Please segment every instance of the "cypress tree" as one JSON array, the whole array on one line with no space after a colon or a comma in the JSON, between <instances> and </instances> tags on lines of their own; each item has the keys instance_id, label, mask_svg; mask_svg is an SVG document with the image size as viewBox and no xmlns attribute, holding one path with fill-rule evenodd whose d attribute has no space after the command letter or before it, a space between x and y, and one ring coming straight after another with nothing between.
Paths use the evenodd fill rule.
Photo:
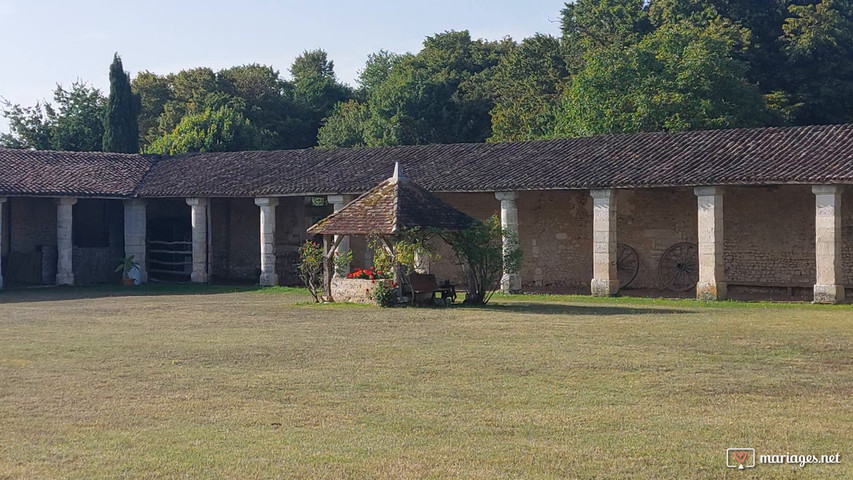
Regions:
<instances>
[{"instance_id":1,"label":"cypress tree","mask_svg":"<svg viewBox=\"0 0 853 480\"><path fill-rule=\"evenodd\" d=\"M110 92L107 109L104 120L103 152L139 153L139 137L138 116L140 104L138 96L132 94L129 74L123 70L121 58L116 52L109 71L110 87Z\"/></svg>"}]
</instances>

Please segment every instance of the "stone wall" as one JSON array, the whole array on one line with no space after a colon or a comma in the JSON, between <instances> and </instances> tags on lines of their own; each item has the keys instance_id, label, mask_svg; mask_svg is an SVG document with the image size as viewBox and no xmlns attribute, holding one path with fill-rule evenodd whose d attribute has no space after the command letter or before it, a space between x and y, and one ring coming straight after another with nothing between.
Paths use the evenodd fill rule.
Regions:
<instances>
[{"instance_id":1,"label":"stone wall","mask_svg":"<svg viewBox=\"0 0 853 480\"><path fill-rule=\"evenodd\" d=\"M439 193L437 196L457 209L477 219L484 219L500 211L500 203L495 197L493 193ZM435 275L440 282L449 279L455 284L460 285L464 284L456 258L449 246L438 239L436 245L438 252L438 259L430 259L426 269Z\"/></svg>"},{"instance_id":2,"label":"stone wall","mask_svg":"<svg viewBox=\"0 0 853 480\"><path fill-rule=\"evenodd\" d=\"M389 282L392 280L378 280L352 279L334 277L332 283L332 293L333 297L336 302L347 302L367 304L375 304L373 297L373 291L379 282Z\"/></svg>"},{"instance_id":3,"label":"stone wall","mask_svg":"<svg viewBox=\"0 0 853 480\"><path fill-rule=\"evenodd\" d=\"M588 293L592 274L592 200L588 190L566 191L519 192L518 198L520 241L524 254L522 284L525 290L531 291L541 290L555 292ZM696 242L696 201L691 188L676 189L620 190L616 193L618 216L617 242L632 245L639 253L640 269L631 288L662 288L657 275L657 264L661 255L669 246L682 241ZM483 219L499 210L499 203L492 194L439 194L443 199L455 207L477 218ZM447 247L441 249L442 259L431 264L431 271L441 278L450 278L461 284L457 267L450 261L455 259Z\"/></svg>"},{"instance_id":4,"label":"stone wall","mask_svg":"<svg viewBox=\"0 0 853 480\"><path fill-rule=\"evenodd\" d=\"M550 191L546 192L519 192L517 203L519 214L519 241L524 254L523 268L521 273L522 285L525 290L544 289L548 291L575 292L589 292L589 286L592 275L592 199L587 191Z\"/></svg>"},{"instance_id":5,"label":"stone wall","mask_svg":"<svg viewBox=\"0 0 853 480\"><path fill-rule=\"evenodd\" d=\"M697 201L692 188L657 188L640 190L618 190L616 195L617 203L617 243L631 246L637 251L639 259L639 268L636 279L630 284L628 288L653 289L665 289L658 275L658 265L662 256L666 250L675 244L683 242L697 243Z\"/></svg>"},{"instance_id":6,"label":"stone wall","mask_svg":"<svg viewBox=\"0 0 853 480\"><path fill-rule=\"evenodd\" d=\"M124 227L123 204L121 200L80 199L74 207L73 214L75 218L74 232L75 240L72 256L73 271L75 276L75 284L82 285L100 283L119 283L122 274L115 272L120 259L124 257ZM83 228L88 228L95 230L105 227L107 244L100 246L79 246L76 237L80 235ZM83 214L99 217L102 213L102 218L83 218Z\"/></svg>"},{"instance_id":7,"label":"stone wall","mask_svg":"<svg viewBox=\"0 0 853 480\"><path fill-rule=\"evenodd\" d=\"M845 285L849 288L853 287L853 185L847 185L842 197L842 211L843 215L842 222L843 237L844 241L842 254L844 263Z\"/></svg>"},{"instance_id":8,"label":"stone wall","mask_svg":"<svg viewBox=\"0 0 853 480\"><path fill-rule=\"evenodd\" d=\"M260 211L253 198L238 198L234 199L212 199L210 209L212 230L211 265L214 282L257 283L260 272ZM276 208L276 231L275 236L276 270L281 285L296 285L301 284L296 272L298 261L298 251L303 242L310 238L306 231L314 222L332 213L330 205L316 206L310 205L310 197L281 197Z\"/></svg>"},{"instance_id":9,"label":"stone wall","mask_svg":"<svg viewBox=\"0 0 853 480\"><path fill-rule=\"evenodd\" d=\"M815 202L810 186L786 185L771 187L727 187L723 190L726 276L729 283L813 284L815 276L814 220ZM520 242L525 254L522 281L525 290L588 293L592 272L592 201L588 190L518 192ZM639 273L631 288L662 289L656 268L663 252L677 242L697 242L696 199L692 188L617 190L617 241L637 249L640 262ZM260 263L259 210L252 198L210 200L213 281L257 283ZM3 257L16 253L30 263L41 257L41 248L54 249L50 261L55 275L56 207L54 198L13 198L4 204ZM331 205L314 206L308 197L283 197L276 208L276 270L281 284L299 284L296 272L299 246L309 237L305 230L314 222L332 212ZM74 269L78 284L112 280L111 273L123 249L122 201L108 201L109 247L91 249L74 246ZM500 204L493 193L442 193L437 196L475 218L483 219L499 211ZM149 222L172 218L177 230L189 232L189 208L183 199L148 199L147 213ZM853 285L853 187L847 187L842 198L844 279L848 286ZM429 270L441 280L450 279L456 284L463 284L455 257L447 245L439 245L441 259L430 261ZM355 236L350 241L356 267L370 266L364 237ZM52 276L30 272L36 284ZM4 264L5 280L14 282L14 273Z\"/></svg>"},{"instance_id":10,"label":"stone wall","mask_svg":"<svg viewBox=\"0 0 853 480\"><path fill-rule=\"evenodd\" d=\"M2 225L0 225L0 249L0 258L5 258L9 251L10 235L10 231L9 202L8 201L0 203L0 221L2 221Z\"/></svg>"},{"instance_id":11,"label":"stone wall","mask_svg":"<svg viewBox=\"0 0 853 480\"><path fill-rule=\"evenodd\" d=\"M786 185L775 187L728 187L724 189L724 212L726 275L730 282L791 284L815 282L814 224L814 197L809 186ZM587 293L592 275L592 202L588 191L551 191L547 192L518 192L520 241L526 257L521 280L526 291L538 290ZM680 242L697 243L697 201L692 187L617 190L617 241L637 249L640 264L638 275L629 288L660 290L664 288L658 276L658 263L663 253L671 246ZM439 196L455 207L477 218L484 218L499 210L499 203L492 194L478 193L439 194ZM844 262L845 276L848 286L853 283L853 189L848 187L843 198ZM442 247L440 260L431 262L430 271L440 278L449 278L461 284L455 258L447 247Z\"/></svg>"},{"instance_id":12,"label":"stone wall","mask_svg":"<svg viewBox=\"0 0 853 480\"><path fill-rule=\"evenodd\" d=\"M51 284L55 283L57 253L56 248L56 201L52 198L9 197L4 214L4 228L3 255L6 259L4 273L5 281L10 284ZM123 207L120 200L82 199L71 210L76 217L73 227L79 231L73 235L74 241L72 259L76 285L117 281L120 277L113 271L123 255ZM92 230L103 229L105 243L97 246L79 246L76 241L82 227Z\"/></svg>"},{"instance_id":13,"label":"stone wall","mask_svg":"<svg viewBox=\"0 0 853 480\"><path fill-rule=\"evenodd\" d=\"M3 274L6 285L21 284L51 284L55 283L56 265L56 205L53 198L10 197L5 204L7 209L4 215L4 230L9 230L5 232L4 244L6 261L3 266Z\"/></svg>"},{"instance_id":14,"label":"stone wall","mask_svg":"<svg viewBox=\"0 0 853 480\"><path fill-rule=\"evenodd\" d=\"M15 197L8 199L8 217L11 223L9 245L10 251L23 252L35 252L39 246L56 246L56 205L53 198L39 198Z\"/></svg>"},{"instance_id":15,"label":"stone wall","mask_svg":"<svg viewBox=\"0 0 853 480\"><path fill-rule=\"evenodd\" d=\"M211 217L211 270L214 282L226 282L257 283L260 270L260 216L259 209L252 198L237 198L233 199L212 199L209 213Z\"/></svg>"},{"instance_id":16,"label":"stone wall","mask_svg":"<svg viewBox=\"0 0 853 480\"><path fill-rule=\"evenodd\" d=\"M726 279L731 285L739 282L777 284L802 283L813 284L815 279L815 198L809 186L787 185L775 187L727 187L724 191L724 214Z\"/></svg>"},{"instance_id":17,"label":"stone wall","mask_svg":"<svg viewBox=\"0 0 853 480\"><path fill-rule=\"evenodd\" d=\"M297 270L299 258L298 250L305 241L312 237L307 233L307 229L317 221L333 213L333 205L315 206L311 204L311 197L284 197L279 199L279 203L276 212L276 272L279 277L279 283L283 285L297 285L302 284L297 274Z\"/></svg>"}]
</instances>

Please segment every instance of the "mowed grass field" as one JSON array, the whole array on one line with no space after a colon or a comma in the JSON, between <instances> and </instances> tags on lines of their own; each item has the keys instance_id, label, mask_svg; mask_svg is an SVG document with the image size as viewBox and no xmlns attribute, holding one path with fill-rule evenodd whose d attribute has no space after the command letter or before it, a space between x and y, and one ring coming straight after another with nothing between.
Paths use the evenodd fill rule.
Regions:
<instances>
[{"instance_id":1,"label":"mowed grass field","mask_svg":"<svg viewBox=\"0 0 853 480\"><path fill-rule=\"evenodd\" d=\"M496 297L488 308L383 309L348 305L314 306L302 290L230 291L226 288L146 287L139 289L61 289L0 292L0 478L643 478L853 478L853 308L803 305L738 304L704 305L696 302L572 297ZM741 472L726 467L726 448L751 446L759 454L841 454L841 465L763 466Z\"/></svg>"}]
</instances>

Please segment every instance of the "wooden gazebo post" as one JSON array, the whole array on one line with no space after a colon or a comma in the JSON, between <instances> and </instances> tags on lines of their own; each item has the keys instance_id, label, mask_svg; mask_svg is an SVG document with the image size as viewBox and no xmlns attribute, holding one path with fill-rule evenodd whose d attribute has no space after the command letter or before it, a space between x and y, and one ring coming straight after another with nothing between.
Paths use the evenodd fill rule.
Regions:
<instances>
[{"instance_id":1,"label":"wooden gazebo post","mask_svg":"<svg viewBox=\"0 0 853 480\"><path fill-rule=\"evenodd\" d=\"M337 235L339 236L323 234L324 266L324 285L325 301L330 303L334 302L331 288L333 276L335 275L334 258L335 251L342 240L346 235Z\"/></svg>"}]
</instances>

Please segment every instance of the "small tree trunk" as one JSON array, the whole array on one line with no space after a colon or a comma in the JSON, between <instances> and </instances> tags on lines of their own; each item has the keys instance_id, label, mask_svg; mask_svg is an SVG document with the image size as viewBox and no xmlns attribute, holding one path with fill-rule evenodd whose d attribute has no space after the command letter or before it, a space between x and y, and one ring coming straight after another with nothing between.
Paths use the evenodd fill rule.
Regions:
<instances>
[{"instance_id":1,"label":"small tree trunk","mask_svg":"<svg viewBox=\"0 0 853 480\"><path fill-rule=\"evenodd\" d=\"M334 302L331 286L334 272L333 259L333 245L332 247L333 237L330 235L323 235L323 248L324 288L325 300L328 302Z\"/></svg>"}]
</instances>

